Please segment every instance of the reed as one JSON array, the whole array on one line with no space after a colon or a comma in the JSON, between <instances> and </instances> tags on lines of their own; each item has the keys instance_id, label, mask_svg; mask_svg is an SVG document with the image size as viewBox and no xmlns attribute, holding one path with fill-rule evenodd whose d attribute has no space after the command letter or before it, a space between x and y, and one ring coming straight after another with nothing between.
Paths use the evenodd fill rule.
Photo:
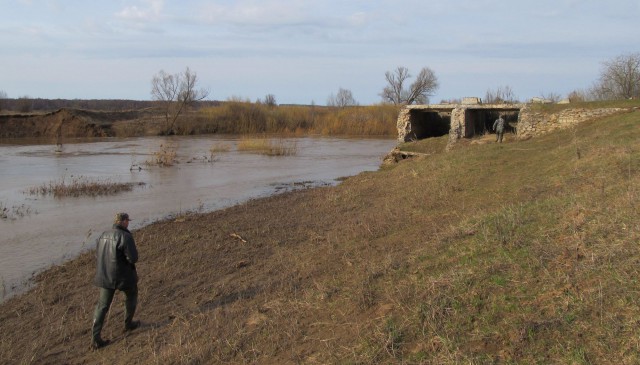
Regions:
<instances>
[{"instance_id":1,"label":"reed","mask_svg":"<svg viewBox=\"0 0 640 365\"><path fill-rule=\"evenodd\" d=\"M112 181L108 179L102 181L83 176L72 176L69 178L63 176L60 180L56 180L29 188L26 192L31 195L42 195L40 196L52 195L56 198L88 196L114 195L123 192L132 190L137 185L144 185L144 183L120 183Z\"/></svg>"},{"instance_id":2,"label":"reed","mask_svg":"<svg viewBox=\"0 0 640 365\"><path fill-rule=\"evenodd\" d=\"M173 144L165 143L159 145L159 149L151 154L151 156L145 163L149 166L157 166L166 167L174 165L177 161L177 146Z\"/></svg>"},{"instance_id":3,"label":"reed","mask_svg":"<svg viewBox=\"0 0 640 365\"><path fill-rule=\"evenodd\" d=\"M286 106L270 107L245 101L229 101L219 106L201 109L197 114L192 114L181 125L177 132L184 135L191 134L219 133L240 134L271 133L300 135L307 134L336 135L384 136L393 136L397 133L396 128L396 122L399 108L392 105L381 105L334 108L313 105L303 106Z\"/></svg>"},{"instance_id":4,"label":"reed","mask_svg":"<svg viewBox=\"0 0 640 365\"><path fill-rule=\"evenodd\" d=\"M243 151L257 153L272 156L289 156L297 154L297 143L294 141L286 141L282 139L273 140L266 138L242 138L238 143L238 151Z\"/></svg>"},{"instance_id":5,"label":"reed","mask_svg":"<svg viewBox=\"0 0 640 365\"><path fill-rule=\"evenodd\" d=\"M29 206L24 204L9 206L2 202L0 202L0 220L13 220L27 216L37 212Z\"/></svg>"}]
</instances>

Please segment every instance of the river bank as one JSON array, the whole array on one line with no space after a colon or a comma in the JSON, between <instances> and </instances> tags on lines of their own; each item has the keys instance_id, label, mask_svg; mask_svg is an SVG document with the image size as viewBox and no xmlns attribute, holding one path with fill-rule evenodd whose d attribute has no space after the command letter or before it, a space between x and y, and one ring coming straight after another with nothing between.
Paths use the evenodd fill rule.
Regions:
<instances>
[{"instance_id":1,"label":"river bank","mask_svg":"<svg viewBox=\"0 0 640 365\"><path fill-rule=\"evenodd\" d=\"M22 144L0 145L0 171L4 172L0 186L0 209L6 206L5 217L0 220L0 282L4 284L0 299L21 290L32 273L71 258L83 251L92 249L100 232L110 225L114 212L125 210L135 217L132 228L136 229L152 222L191 211L206 212L223 208L251 199L308 186L335 185L341 177L377 169L383 157L396 143L390 139L323 138L277 138L276 140L295 147L295 154L287 156L270 156L240 149L246 139L235 136L173 136L118 139L112 138L65 144L59 152L52 144ZM113 195L101 196L58 197L28 193L35 188L80 178L136 185L133 190ZM174 158L169 166L148 165L146 161L155 159L158 151L170 151ZM210 152L215 147L221 151Z\"/></svg>"},{"instance_id":2,"label":"river bank","mask_svg":"<svg viewBox=\"0 0 640 365\"><path fill-rule=\"evenodd\" d=\"M90 321L98 290L90 285L94 267L91 252L39 275L35 289L0 305L0 332L0 357L14 363L205 363L316 364L339 363L369 364L548 363L637 363L640 359L637 331L640 309L637 305L640 226L637 220L640 194L640 114L636 112L583 123L577 128L526 141L497 144L458 144L454 150L406 160L376 172L364 172L335 186L298 191L256 200L214 212L153 223L134 232L140 250L140 302L137 317L144 322L142 328L124 336L121 331L122 295L114 302L103 334L114 342L98 352L88 351ZM418 143L436 143L442 151L447 138Z\"/></svg>"}]
</instances>

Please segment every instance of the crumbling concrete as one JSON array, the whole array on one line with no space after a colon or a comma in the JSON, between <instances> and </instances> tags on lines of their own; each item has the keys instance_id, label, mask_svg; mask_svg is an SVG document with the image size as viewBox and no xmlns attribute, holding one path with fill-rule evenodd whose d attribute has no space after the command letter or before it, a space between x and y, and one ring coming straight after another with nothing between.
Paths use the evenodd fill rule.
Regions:
<instances>
[{"instance_id":1,"label":"crumbling concrete","mask_svg":"<svg viewBox=\"0 0 640 365\"><path fill-rule=\"evenodd\" d=\"M479 104L469 103L467 104L444 104L422 105L409 105L401 110L397 119L398 141L405 142L449 133L451 141L461 138L470 138L476 135L487 133L499 114L514 114L513 120L517 121L517 115L524 104Z\"/></svg>"},{"instance_id":2,"label":"crumbling concrete","mask_svg":"<svg viewBox=\"0 0 640 365\"><path fill-rule=\"evenodd\" d=\"M467 103L455 104L409 105L401 110L397 119L398 141L405 142L449 134L448 150L461 138L471 138L475 136L493 132L491 129L494 121L500 114L507 120L508 131L516 134L516 139L526 139L569 127L582 122L593 119L633 110L635 108L605 108L597 109L575 108L568 108L554 113L531 107L531 104L481 104L479 99L475 100L467 100L473 98L465 98Z\"/></svg>"},{"instance_id":3,"label":"crumbling concrete","mask_svg":"<svg viewBox=\"0 0 640 365\"><path fill-rule=\"evenodd\" d=\"M564 129L585 121L608 116L632 110L628 108L612 108L590 109L581 108L571 109L565 109L556 113L551 113L540 111L534 111L528 106L521 110L518 123L517 136L520 139L525 139L546 134L557 130Z\"/></svg>"}]
</instances>

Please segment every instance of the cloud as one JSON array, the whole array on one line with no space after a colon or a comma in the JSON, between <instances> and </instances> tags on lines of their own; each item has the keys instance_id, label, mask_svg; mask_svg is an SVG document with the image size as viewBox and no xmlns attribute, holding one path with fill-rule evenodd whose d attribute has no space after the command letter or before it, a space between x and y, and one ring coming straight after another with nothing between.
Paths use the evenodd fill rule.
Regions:
<instances>
[{"instance_id":1,"label":"cloud","mask_svg":"<svg viewBox=\"0 0 640 365\"><path fill-rule=\"evenodd\" d=\"M143 6L139 7L136 5L128 6L116 14L117 17L124 20L135 21L150 21L159 19L161 17L164 6L164 0L141 0Z\"/></svg>"},{"instance_id":2,"label":"cloud","mask_svg":"<svg viewBox=\"0 0 640 365\"><path fill-rule=\"evenodd\" d=\"M243 26L270 25L279 25L295 23L304 23L309 21L309 14L305 12L305 8L301 2L288 3L278 0L260 1L246 0L242 0L229 4L209 3L203 4L199 13L201 18L207 23L215 25L227 24L231 24Z\"/></svg>"}]
</instances>

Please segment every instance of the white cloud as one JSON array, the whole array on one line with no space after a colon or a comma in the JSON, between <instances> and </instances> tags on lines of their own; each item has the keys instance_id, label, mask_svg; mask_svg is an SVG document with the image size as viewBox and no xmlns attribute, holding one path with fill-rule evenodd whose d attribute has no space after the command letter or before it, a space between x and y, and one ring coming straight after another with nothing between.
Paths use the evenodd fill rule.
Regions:
<instances>
[{"instance_id":1,"label":"white cloud","mask_svg":"<svg viewBox=\"0 0 640 365\"><path fill-rule=\"evenodd\" d=\"M162 15L162 11L164 7L164 0L140 0L143 4L140 8L136 5L128 6L116 14L117 17L125 20L136 21L144 21L157 20Z\"/></svg>"},{"instance_id":2,"label":"white cloud","mask_svg":"<svg viewBox=\"0 0 640 365\"><path fill-rule=\"evenodd\" d=\"M229 4L209 3L203 4L199 12L202 19L211 24L222 24L229 23L237 25L273 25L295 23L302 23L310 21L310 16L303 3L299 1L289 2L278 0L259 1L249 0L240 0Z\"/></svg>"}]
</instances>

